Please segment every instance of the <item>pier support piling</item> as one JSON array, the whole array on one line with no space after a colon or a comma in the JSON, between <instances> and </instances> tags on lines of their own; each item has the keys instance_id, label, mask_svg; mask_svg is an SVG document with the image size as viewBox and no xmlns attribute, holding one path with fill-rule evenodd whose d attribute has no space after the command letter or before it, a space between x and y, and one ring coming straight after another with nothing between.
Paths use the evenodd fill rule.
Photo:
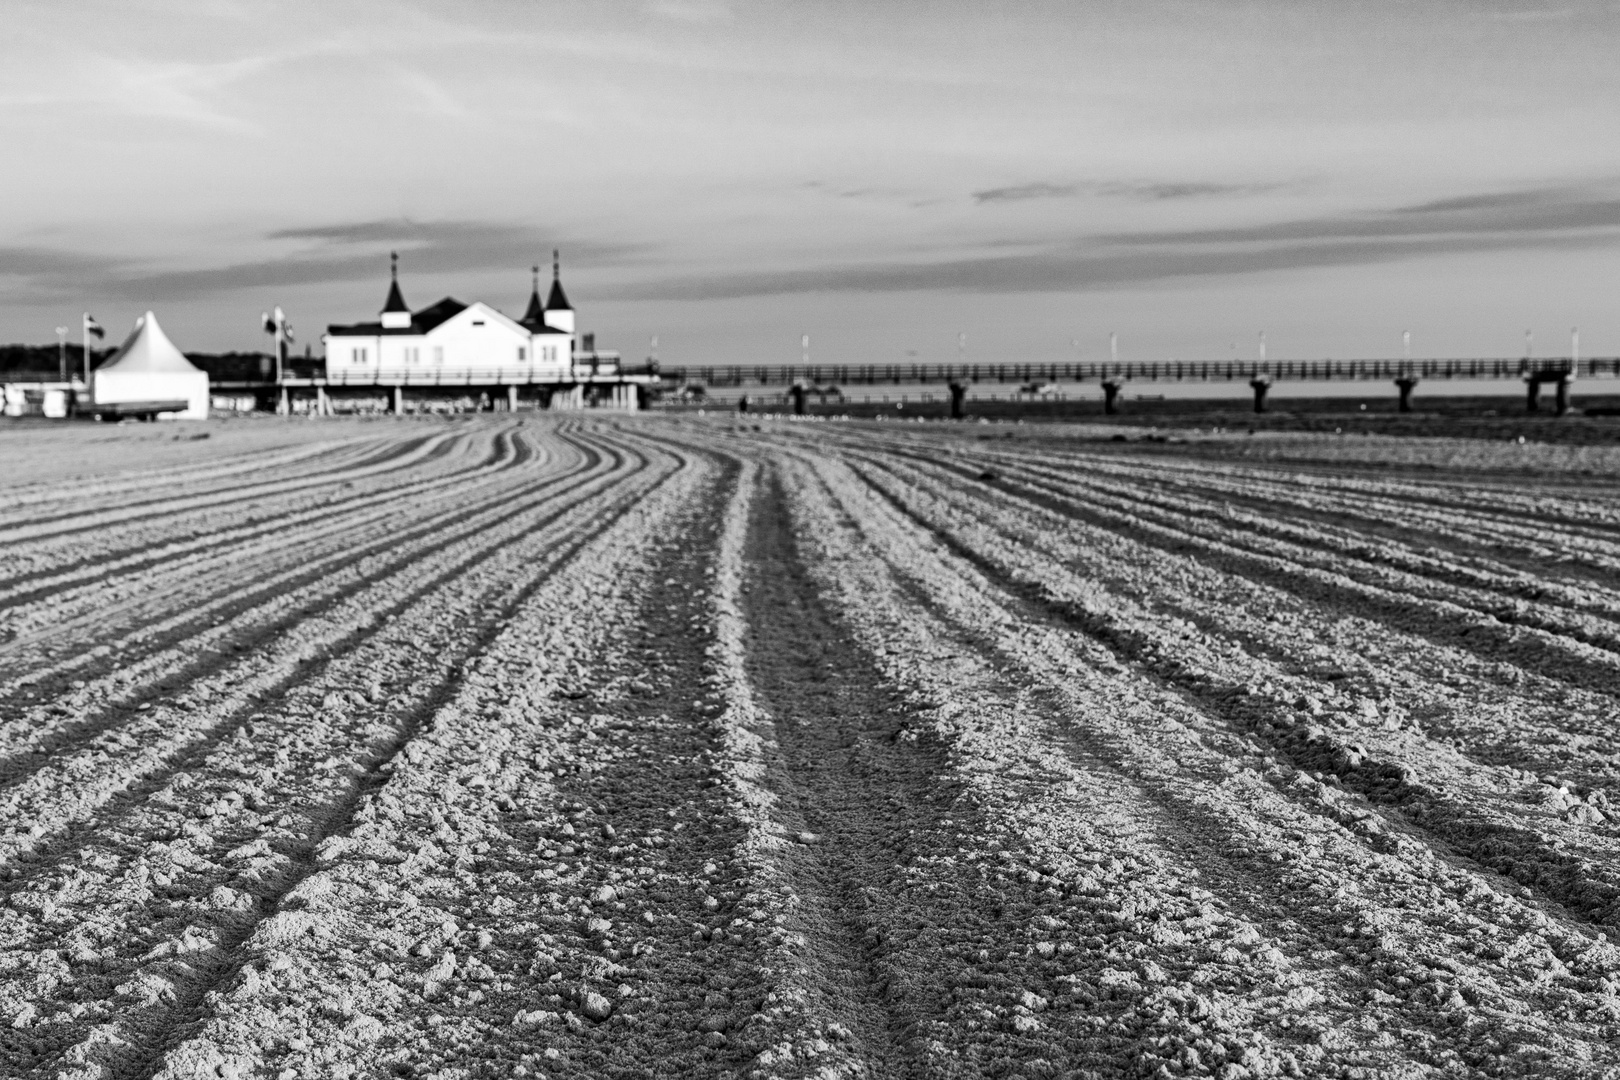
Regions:
<instances>
[{"instance_id":1,"label":"pier support piling","mask_svg":"<svg viewBox=\"0 0 1620 1080\"><path fill-rule=\"evenodd\" d=\"M1266 398L1273 381L1270 375L1262 373L1254 376L1250 379L1250 384L1254 397L1254 412L1258 414L1266 412Z\"/></svg>"},{"instance_id":2,"label":"pier support piling","mask_svg":"<svg viewBox=\"0 0 1620 1080\"><path fill-rule=\"evenodd\" d=\"M1123 380L1116 378L1107 378L1100 383L1104 394L1104 407L1105 415L1114 415L1118 410L1118 399L1123 386Z\"/></svg>"},{"instance_id":3,"label":"pier support piling","mask_svg":"<svg viewBox=\"0 0 1620 1080\"><path fill-rule=\"evenodd\" d=\"M950 418L956 420L963 420L965 413L965 396L967 389L965 384L953 381L948 384L950 395Z\"/></svg>"},{"instance_id":4,"label":"pier support piling","mask_svg":"<svg viewBox=\"0 0 1620 1080\"><path fill-rule=\"evenodd\" d=\"M1413 391L1420 381L1416 376L1403 376L1395 380L1399 395L1398 404L1398 411L1402 413L1411 412L1411 399Z\"/></svg>"},{"instance_id":5,"label":"pier support piling","mask_svg":"<svg viewBox=\"0 0 1620 1080\"><path fill-rule=\"evenodd\" d=\"M806 411L806 391L804 385L796 384L790 388L790 393L794 415L804 415Z\"/></svg>"}]
</instances>

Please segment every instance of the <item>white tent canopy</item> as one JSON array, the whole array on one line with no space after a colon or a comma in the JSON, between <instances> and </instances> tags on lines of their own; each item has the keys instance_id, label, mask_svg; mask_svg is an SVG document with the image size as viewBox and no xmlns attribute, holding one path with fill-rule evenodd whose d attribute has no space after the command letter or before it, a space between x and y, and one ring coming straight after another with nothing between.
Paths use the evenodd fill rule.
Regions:
<instances>
[{"instance_id":1,"label":"white tent canopy","mask_svg":"<svg viewBox=\"0 0 1620 1080\"><path fill-rule=\"evenodd\" d=\"M159 414L168 417L191 419L207 419L210 384L207 373L192 365L161 329L152 311L138 319L132 333L115 354L92 374L92 401L95 408L128 413L142 411L141 406L169 405Z\"/></svg>"}]
</instances>

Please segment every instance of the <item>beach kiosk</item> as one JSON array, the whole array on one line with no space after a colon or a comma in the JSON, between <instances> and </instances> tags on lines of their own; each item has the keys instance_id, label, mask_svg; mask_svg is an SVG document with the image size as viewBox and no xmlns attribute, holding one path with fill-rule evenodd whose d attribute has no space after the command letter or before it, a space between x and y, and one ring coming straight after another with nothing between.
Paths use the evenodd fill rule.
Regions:
<instances>
[{"instance_id":1,"label":"beach kiosk","mask_svg":"<svg viewBox=\"0 0 1620 1080\"><path fill-rule=\"evenodd\" d=\"M192 365L163 332L152 311L137 319L134 330L114 355L92 373L89 412L100 418L207 419L209 403L209 378L207 373Z\"/></svg>"}]
</instances>

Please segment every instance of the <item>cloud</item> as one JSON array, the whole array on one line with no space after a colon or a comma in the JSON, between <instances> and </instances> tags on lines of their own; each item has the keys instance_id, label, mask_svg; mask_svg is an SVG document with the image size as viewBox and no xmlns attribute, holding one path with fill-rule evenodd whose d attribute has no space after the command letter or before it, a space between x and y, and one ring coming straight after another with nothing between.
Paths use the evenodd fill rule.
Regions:
<instances>
[{"instance_id":1,"label":"cloud","mask_svg":"<svg viewBox=\"0 0 1620 1080\"><path fill-rule=\"evenodd\" d=\"M1253 184L1245 185L1190 182L1192 183L1125 183L1097 185L1099 193L1148 200L1163 200L1225 195L1249 195L1275 191L1283 185L1277 184Z\"/></svg>"},{"instance_id":2,"label":"cloud","mask_svg":"<svg viewBox=\"0 0 1620 1080\"><path fill-rule=\"evenodd\" d=\"M1536 189L1482 194L1449 198L1401 208L1396 212L1410 214L1497 209L1542 205L1559 201L1568 195L1567 189L1544 188Z\"/></svg>"},{"instance_id":3,"label":"cloud","mask_svg":"<svg viewBox=\"0 0 1620 1080\"><path fill-rule=\"evenodd\" d=\"M561 248L567 261L591 266L620 261L646 249L639 245L581 241L541 227L477 221L417 221L407 217L287 228L268 233L267 239L317 241L316 252L333 251L333 258L344 258L340 249L367 248L378 253L390 248L402 251L402 266L430 272L451 272L525 266L548 261L552 248Z\"/></svg>"},{"instance_id":4,"label":"cloud","mask_svg":"<svg viewBox=\"0 0 1620 1080\"><path fill-rule=\"evenodd\" d=\"M623 299L710 300L797 293L949 291L983 293L1019 293L1099 290L1130 285L1144 285L1197 276L1247 274L1269 271L1380 263L1421 256L1558 245L1518 238L1471 238L1447 237L1416 240L1401 244L1343 244L1318 242L1255 250L1161 251L1090 250L1067 248L1020 255L969 257L933 263L851 265L755 274L669 280L603 292ZM1559 244L1577 246L1606 242L1608 237L1567 237Z\"/></svg>"},{"instance_id":5,"label":"cloud","mask_svg":"<svg viewBox=\"0 0 1620 1080\"><path fill-rule=\"evenodd\" d=\"M681 22L700 24L707 24L732 21L733 14L729 4L713 0L655 0L644 8L650 15Z\"/></svg>"},{"instance_id":6,"label":"cloud","mask_svg":"<svg viewBox=\"0 0 1620 1080\"><path fill-rule=\"evenodd\" d=\"M1285 185L1275 183L1259 184L1230 184L1199 182L1129 181L1094 181L1081 183L1035 182L972 192L971 196L976 203L1019 201L1035 199L1072 198L1088 195L1151 201L1230 195L1251 195L1277 190Z\"/></svg>"},{"instance_id":7,"label":"cloud","mask_svg":"<svg viewBox=\"0 0 1620 1080\"><path fill-rule=\"evenodd\" d=\"M1011 252L989 245L973 254L947 259L845 265L652 282L624 288L622 296L639 299L710 299L806 292L954 291L992 293L1079 291L1159 282L1194 276L1247 274L1270 271L1383 263L1426 256L1533 248L1567 248L1620 242L1620 199L1557 189L1468 196L1365 214L1276 222L1233 228L1088 236Z\"/></svg>"},{"instance_id":8,"label":"cloud","mask_svg":"<svg viewBox=\"0 0 1620 1080\"><path fill-rule=\"evenodd\" d=\"M387 251L399 250L404 272L441 275L504 269L525 280L529 266L548 262L553 246L575 265L595 266L630 259L641 247L581 242L537 227L469 221L418 222L408 219L379 220L294 227L270 232L264 240L303 242L297 254L209 268L172 270L148 268L71 251L40 248L0 248L0 262L12 276L28 280L27 299L46 300L81 294L88 288L115 298L151 302L187 300L248 289L381 279L387 270Z\"/></svg>"},{"instance_id":9,"label":"cloud","mask_svg":"<svg viewBox=\"0 0 1620 1080\"><path fill-rule=\"evenodd\" d=\"M389 250L400 251L407 290L414 275L450 276L498 269L521 281L528 266L545 262L552 246L560 246L570 265L619 269L617 283L598 280L597 293L625 299L698 300L802 293L929 291L1000 293L1097 290L1181 279L1334 266L1368 265L1427 256L1521 249L1567 248L1620 242L1620 194L1572 187L1474 193L1366 212L1194 230L1079 235L1033 243L997 241L932 257L702 274L669 273L634 281L627 272L648 262L653 249L640 245L581 242L539 226L477 221L423 221L395 218L302 225L275 230L263 238L287 254L205 269L157 269L69 250L22 246L0 250L11 298L62 299L87 292L144 302L187 300L263 288L383 279Z\"/></svg>"},{"instance_id":10,"label":"cloud","mask_svg":"<svg viewBox=\"0 0 1620 1080\"><path fill-rule=\"evenodd\" d=\"M1112 242L1134 245L1194 245L1271 243L1305 241L1403 240L1424 237L1482 235L1488 234L1545 235L1620 227L1620 197L1572 189L1538 189L1457 197L1370 213L1285 221L1240 227L1174 232L1143 232L1110 236Z\"/></svg>"},{"instance_id":11,"label":"cloud","mask_svg":"<svg viewBox=\"0 0 1620 1080\"><path fill-rule=\"evenodd\" d=\"M1519 23L1556 21L1569 19L1574 14L1571 9L1563 7L1555 8L1542 7L1538 8L1513 9L1480 13L1484 18L1495 21Z\"/></svg>"},{"instance_id":12,"label":"cloud","mask_svg":"<svg viewBox=\"0 0 1620 1080\"><path fill-rule=\"evenodd\" d=\"M76 252L41 247L11 246L0 248L0 276L15 277L30 277L44 275L69 275L104 269L112 265L106 260Z\"/></svg>"},{"instance_id":13,"label":"cloud","mask_svg":"<svg viewBox=\"0 0 1620 1080\"><path fill-rule=\"evenodd\" d=\"M971 197L978 203L1073 197L1079 192L1079 186L1075 184L1057 184L1039 182L1013 186L989 189L973 192Z\"/></svg>"}]
</instances>

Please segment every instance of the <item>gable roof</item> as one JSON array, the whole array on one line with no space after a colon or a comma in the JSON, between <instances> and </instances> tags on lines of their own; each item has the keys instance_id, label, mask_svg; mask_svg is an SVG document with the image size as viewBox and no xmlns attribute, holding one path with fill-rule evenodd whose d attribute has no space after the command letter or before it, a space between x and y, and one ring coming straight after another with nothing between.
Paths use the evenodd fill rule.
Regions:
<instances>
[{"instance_id":1,"label":"gable roof","mask_svg":"<svg viewBox=\"0 0 1620 1080\"><path fill-rule=\"evenodd\" d=\"M464 311L469 306L449 297L445 297L436 303L415 313L413 317L412 326L419 333L426 333Z\"/></svg>"},{"instance_id":2,"label":"gable roof","mask_svg":"<svg viewBox=\"0 0 1620 1080\"><path fill-rule=\"evenodd\" d=\"M470 306L447 296L436 303L414 313L409 327L385 328L378 322L341 325L336 323L327 327L327 334L333 337L356 336L370 337L387 336L422 336L463 312ZM496 309L480 304L487 311L535 335L549 334L567 336L566 332L544 324L540 321L531 322L526 314L524 321L514 321Z\"/></svg>"},{"instance_id":3,"label":"gable roof","mask_svg":"<svg viewBox=\"0 0 1620 1080\"><path fill-rule=\"evenodd\" d=\"M134 329L115 354L96 369L96 373L115 372L123 374L170 372L201 373L200 369L189 362L161 329L153 312L149 311L138 319Z\"/></svg>"},{"instance_id":4,"label":"gable roof","mask_svg":"<svg viewBox=\"0 0 1620 1080\"><path fill-rule=\"evenodd\" d=\"M327 331L330 336L420 336L458 314L468 306L450 297L446 297L436 303L413 314L412 321L408 327L386 328L379 322L372 322L342 325L337 324L329 325ZM398 293L397 284L391 291L390 300Z\"/></svg>"}]
</instances>

